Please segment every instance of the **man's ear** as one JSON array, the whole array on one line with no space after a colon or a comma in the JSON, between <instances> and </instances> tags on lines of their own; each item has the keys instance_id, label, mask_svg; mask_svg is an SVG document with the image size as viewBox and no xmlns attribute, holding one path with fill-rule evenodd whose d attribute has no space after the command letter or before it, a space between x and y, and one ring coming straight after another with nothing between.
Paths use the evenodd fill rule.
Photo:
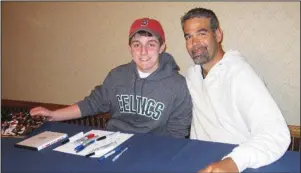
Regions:
<instances>
[{"instance_id":1,"label":"man's ear","mask_svg":"<svg viewBox=\"0 0 301 173\"><path fill-rule=\"evenodd\" d=\"M165 41L160 47L159 54L160 54L165 51L166 47Z\"/></svg>"},{"instance_id":2,"label":"man's ear","mask_svg":"<svg viewBox=\"0 0 301 173\"><path fill-rule=\"evenodd\" d=\"M218 43L222 42L223 36L223 32L220 27L216 29L215 34L216 39Z\"/></svg>"},{"instance_id":3,"label":"man's ear","mask_svg":"<svg viewBox=\"0 0 301 173\"><path fill-rule=\"evenodd\" d=\"M132 52L131 47L131 45L128 45L128 49L130 53Z\"/></svg>"}]
</instances>

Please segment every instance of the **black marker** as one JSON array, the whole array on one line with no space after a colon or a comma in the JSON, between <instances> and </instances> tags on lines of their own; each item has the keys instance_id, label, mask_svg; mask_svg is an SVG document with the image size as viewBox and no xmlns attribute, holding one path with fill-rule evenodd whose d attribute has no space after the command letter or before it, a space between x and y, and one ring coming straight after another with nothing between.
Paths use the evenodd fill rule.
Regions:
<instances>
[{"instance_id":1,"label":"black marker","mask_svg":"<svg viewBox=\"0 0 301 173\"><path fill-rule=\"evenodd\" d=\"M106 139L108 136L118 133L121 133L119 132L115 132L104 136L99 137L97 140L98 141Z\"/></svg>"}]
</instances>

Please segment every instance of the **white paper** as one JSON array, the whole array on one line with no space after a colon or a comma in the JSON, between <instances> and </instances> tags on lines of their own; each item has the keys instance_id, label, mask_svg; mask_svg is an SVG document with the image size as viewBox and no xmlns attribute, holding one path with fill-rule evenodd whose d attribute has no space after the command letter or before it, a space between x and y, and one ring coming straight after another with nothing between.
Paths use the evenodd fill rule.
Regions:
<instances>
[{"instance_id":1,"label":"white paper","mask_svg":"<svg viewBox=\"0 0 301 173\"><path fill-rule=\"evenodd\" d=\"M94 150L98 148L106 145L111 144L110 146L101 148L102 149L97 150L95 155L89 157L96 158L98 158L102 156L108 152L112 150L133 136L133 134L121 133L119 132L113 135L109 135L110 134L115 133L110 131L96 130L92 130L84 134L85 135L92 133L99 136L99 137L108 135L107 138L99 141L96 141L92 144L88 146L84 149L81 151L77 153L74 149L75 147L79 145L80 144L74 144L73 142L69 142L54 149L54 151L56 151L77 155L84 156L90 153Z\"/></svg>"}]
</instances>

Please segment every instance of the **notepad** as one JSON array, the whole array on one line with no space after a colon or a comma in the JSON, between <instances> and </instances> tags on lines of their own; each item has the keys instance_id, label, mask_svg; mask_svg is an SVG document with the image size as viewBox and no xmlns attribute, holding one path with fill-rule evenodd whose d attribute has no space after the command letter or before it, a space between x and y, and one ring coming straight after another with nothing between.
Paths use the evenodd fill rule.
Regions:
<instances>
[{"instance_id":1,"label":"notepad","mask_svg":"<svg viewBox=\"0 0 301 173\"><path fill-rule=\"evenodd\" d=\"M68 137L69 136L65 133L55 132L49 131L45 131L36 135L26 139L20 142L15 144L16 147L18 147L30 149L36 150L38 151L45 148L62 140Z\"/></svg>"}]
</instances>

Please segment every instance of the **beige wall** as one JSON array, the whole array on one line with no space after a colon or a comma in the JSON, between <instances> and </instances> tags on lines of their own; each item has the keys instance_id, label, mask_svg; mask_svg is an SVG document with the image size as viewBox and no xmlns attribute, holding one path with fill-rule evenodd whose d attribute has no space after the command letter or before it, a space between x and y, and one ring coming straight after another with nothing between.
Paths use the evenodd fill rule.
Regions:
<instances>
[{"instance_id":1,"label":"beige wall","mask_svg":"<svg viewBox=\"0 0 301 173\"><path fill-rule=\"evenodd\" d=\"M263 78L269 90L281 109L288 124L300 124L300 7L299 2L263 2L259 3L221 2L208 3L200 2L191 3L177 2L138 2L57 2L2 2L2 98L66 104L71 104L81 99L91 91L95 85L102 83L108 71L118 65L128 62L131 58L127 50L128 32L131 22L136 18L145 16L159 19L165 29L168 47L167 51L173 54L181 69L181 73L185 74L187 67L192 63L186 51L180 24L180 17L191 8L199 6L210 8L214 10L220 19L221 25L224 32L224 48L240 50Z\"/></svg>"}]
</instances>

